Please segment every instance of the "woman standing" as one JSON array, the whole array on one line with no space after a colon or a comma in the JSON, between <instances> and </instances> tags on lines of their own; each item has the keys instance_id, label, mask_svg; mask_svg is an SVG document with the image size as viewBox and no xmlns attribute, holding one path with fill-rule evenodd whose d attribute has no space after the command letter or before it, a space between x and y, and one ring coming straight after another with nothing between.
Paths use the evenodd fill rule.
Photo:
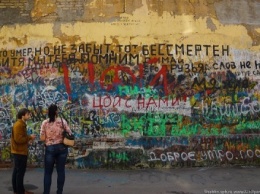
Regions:
<instances>
[{"instance_id":1,"label":"woman standing","mask_svg":"<svg viewBox=\"0 0 260 194\"><path fill-rule=\"evenodd\" d=\"M63 143L63 138L62 134L64 130L63 127L71 134L72 133L67 123L64 119L58 117L58 109L57 105L51 104L48 109L48 116L49 118L43 121L41 126L40 135L40 139L45 142L45 149L44 172L44 194L49 194L51 186L52 180L52 176L54 165L56 163L57 179L57 194L62 194L65 180L65 166L68 153L68 148Z\"/></svg>"}]
</instances>

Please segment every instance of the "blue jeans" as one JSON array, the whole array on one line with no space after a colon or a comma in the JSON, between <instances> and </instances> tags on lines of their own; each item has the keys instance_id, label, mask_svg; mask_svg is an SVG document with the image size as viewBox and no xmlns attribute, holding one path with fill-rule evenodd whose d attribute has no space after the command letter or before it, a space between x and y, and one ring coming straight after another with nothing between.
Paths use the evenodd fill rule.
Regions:
<instances>
[{"instance_id":1,"label":"blue jeans","mask_svg":"<svg viewBox=\"0 0 260 194\"><path fill-rule=\"evenodd\" d=\"M13 192L19 194L24 194L25 191L24 186L24 176L26 171L27 161L27 155L13 154L14 160L14 167L12 175L12 182Z\"/></svg>"},{"instance_id":2,"label":"blue jeans","mask_svg":"<svg viewBox=\"0 0 260 194\"><path fill-rule=\"evenodd\" d=\"M46 146L45 151L45 160L44 179L44 194L49 194L50 192L51 185L52 181L52 176L54 165L56 165L57 177L57 194L62 194L65 180L65 166L68 153L68 147L62 144L56 144L54 145Z\"/></svg>"}]
</instances>

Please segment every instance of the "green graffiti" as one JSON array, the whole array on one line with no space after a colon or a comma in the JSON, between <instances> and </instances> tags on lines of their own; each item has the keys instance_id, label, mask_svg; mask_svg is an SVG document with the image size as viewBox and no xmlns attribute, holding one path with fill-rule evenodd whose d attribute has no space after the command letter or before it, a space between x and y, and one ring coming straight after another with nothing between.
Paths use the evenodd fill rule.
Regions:
<instances>
[{"instance_id":1,"label":"green graffiti","mask_svg":"<svg viewBox=\"0 0 260 194\"><path fill-rule=\"evenodd\" d=\"M188 136L198 134L199 128L201 128L201 125L200 124L197 124L193 125L188 125L184 126L181 128L180 129L177 125L173 126L172 127L171 135L174 136Z\"/></svg>"},{"instance_id":2,"label":"green graffiti","mask_svg":"<svg viewBox=\"0 0 260 194\"><path fill-rule=\"evenodd\" d=\"M252 138L249 142L248 142L250 150L251 149L255 149L259 148L260 142L260 138L255 136L253 137Z\"/></svg>"},{"instance_id":3,"label":"green graffiti","mask_svg":"<svg viewBox=\"0 0 260 194\"><path fill-rule=\"evenodd\" d=\"M122 135L126 135L132 131L136 132L140 132L142 135L149 136L166 136L166 126L169 125L180 125L183 117L176 114L175 115L171 114L155 113L147 113L147 114L140 116L141 117L135 116L129 118L124 114L121 115L121 123Z\"/></svg>"},{"instance_id":4,"label":"green graffiti","mask_svg":"<svg viewBox=\"0 0 260 194\"><path fill-rule=\"evenodd\" d=\"M229 134L229 130L230 131L228 127L222 127L220 130L221 133L219 135L225 136Z\"/></svg>"},{"instance_id":5,"label":"green graffiti","mask_svg":"<svg viewBox=\"0 0 260 194\"><path fill-rule=\"evenodd\" d=\"M246 122L240 122L235 128L235 129L237 133L241 133L245 131L249 130L253 131L258 132L260 128L260 121L250 121Z\"/></svg>"},{"instance_id":6,"label":"green graffiti","mask_svg":"<svg viewBox=\"0 0 260 194\"><path fill-rule=\"evenodd\" d=\"M211 136L224 136L229 134L229 128L225 127L218 129L220 128L214 128L216 127L210 128L204 128L202 125L198 124L189 124L191 125L187 125L180 128L176 125L172 126L171 136L192 136L196 135Z\"/></svg>"},{"instance_id":7,"label":"green graffiti","mask_svg":"<svg viewBox=\"0 0 260 194\"><path fill-rule=\"evenodd\" d=\"M125 96L123 95L134 97L139 97L139 95L141 95L145 98L149 98L152 97L156 99L157 98L159 98L158 91L154 89L153 89L150 87L144 87L140 88L137 86L118 86L118 90L119 96Z\"/></svg>"},{"instance_id":8,"label":"green graffiti","mask_svg":"<svg viewBox=\"0 0 260 194\"><path fill-rule=\"evenodd\" d=\"M123 135L125 135L132 131L137 132L141 132L139 133L143 134L146 123L147 122L145 116L141 116L140 118L133 117L135 118L130 119L125 116L127 115L122 114L121 117L121 126Z\"/></svg>"},{"instance_id":9,"label":"green graffiti","mask_svg":"<svg viewBox=\"0 0 260 194\"><path fill-rule=\"evenodd\" d=\"M121 117L121 122L122 134L125 135L131 131L133 127L132 126L130 123L131 119L129 119L125 116L127 115L122 114Z\"/></svg>"},{"instance_id":10,"label":"green graffiti","mask_svg":"<svg viewBox=\"0 0 260 194\"><path fill-rule=\"evenodd\" d=\"M142 135L147 136L164 136L168 135L175 136L192 136L196 135L213 136L225 136L230 135L231 130L237 134L239 134L250 131L251 132L258 132L260 128L260 121L251 121L245 122L241 121L237 126L230 128L230 125L225 125L219 128L214 126L213 124L207 127L199 123L191 123L184 120L188 119L181 115L174 114L154 113L150 112L141 116L139 115L135 115L128 119L129 115L123 114L121 116L121 124L122 134L126 135L132 131L138 132ZM184 125L188 122L189 124Z\"/></svg>"},{"instance_id":11,"label":"green graffiti","mask_svg":"<svg viewBox=\"0 0 260 194\"><path fill-rule=\"evenodd\" d=\"M214 128L214 127L210 129L210 131L211 135L215 136L219 135L219 129L218 128Z\"/></svg>"},{"instance_id":12,"label":"green graffiti","mask_svg":"<svg viewBox=\"0 0 260 194\"><path fill-rule=\"evenodd\" d=\"M147 130L144 131L144 135L151 136L165 136L166 134L166 128L165 124L162 123L161 125L156 125L152 123L150 123L147 129Z\"/></svg>"},{"instance_id":13,"label":"green graffiti","mask_svg":"<svg viewBox=\"0 0 260 194\"><path fill-rule=\"evenodd\" d=\"M123 152L119 153L111 151L110 153L109 151L109 155L108 155L110 159L115 160L122 162L128 162L129 160L129 158L126 152Z\"/></svg>"}]
</instances>

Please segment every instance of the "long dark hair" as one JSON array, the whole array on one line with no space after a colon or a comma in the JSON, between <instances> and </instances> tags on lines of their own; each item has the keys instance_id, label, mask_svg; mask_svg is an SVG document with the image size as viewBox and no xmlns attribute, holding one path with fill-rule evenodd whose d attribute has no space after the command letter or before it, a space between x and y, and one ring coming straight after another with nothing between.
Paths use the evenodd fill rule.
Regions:
<instances>
[{"instance_id":1,"label":"long dark hair","mask_svg":"<svg viewBox=\"0 0 260 194\"><path fill-rule=\"evenodd\" d=\"M53 104L51 104L48 109L48 112L49 122L54 122L56 117L58 108L57 105Z\"/></svg>"}]
</instances>

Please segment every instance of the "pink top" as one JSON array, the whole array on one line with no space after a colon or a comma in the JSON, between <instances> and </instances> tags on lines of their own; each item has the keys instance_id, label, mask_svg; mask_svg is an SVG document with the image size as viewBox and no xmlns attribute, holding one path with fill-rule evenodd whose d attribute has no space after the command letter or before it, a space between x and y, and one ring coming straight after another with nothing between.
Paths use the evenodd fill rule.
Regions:
<instances>
[{"instance_id":1,"label":"pink top","mask_svg":"<svg viewBox=\"0 0 260 194\"><path fill-rule=\"evenodd\" d=\"M45 144L47 145L51 145L58 144L63 142L63 138L62 134L64 130L63 131L62 125L61 118L56 118L56 120L55 121L50 123L49 120L50 119L47 119L43 121L41 126L40 135L44 135L44 133L46 138L45 140ZM63 123L64 127L65 128L67 132L72 133L65 119L63 119Z\"/></svg>"}]
</instances>

